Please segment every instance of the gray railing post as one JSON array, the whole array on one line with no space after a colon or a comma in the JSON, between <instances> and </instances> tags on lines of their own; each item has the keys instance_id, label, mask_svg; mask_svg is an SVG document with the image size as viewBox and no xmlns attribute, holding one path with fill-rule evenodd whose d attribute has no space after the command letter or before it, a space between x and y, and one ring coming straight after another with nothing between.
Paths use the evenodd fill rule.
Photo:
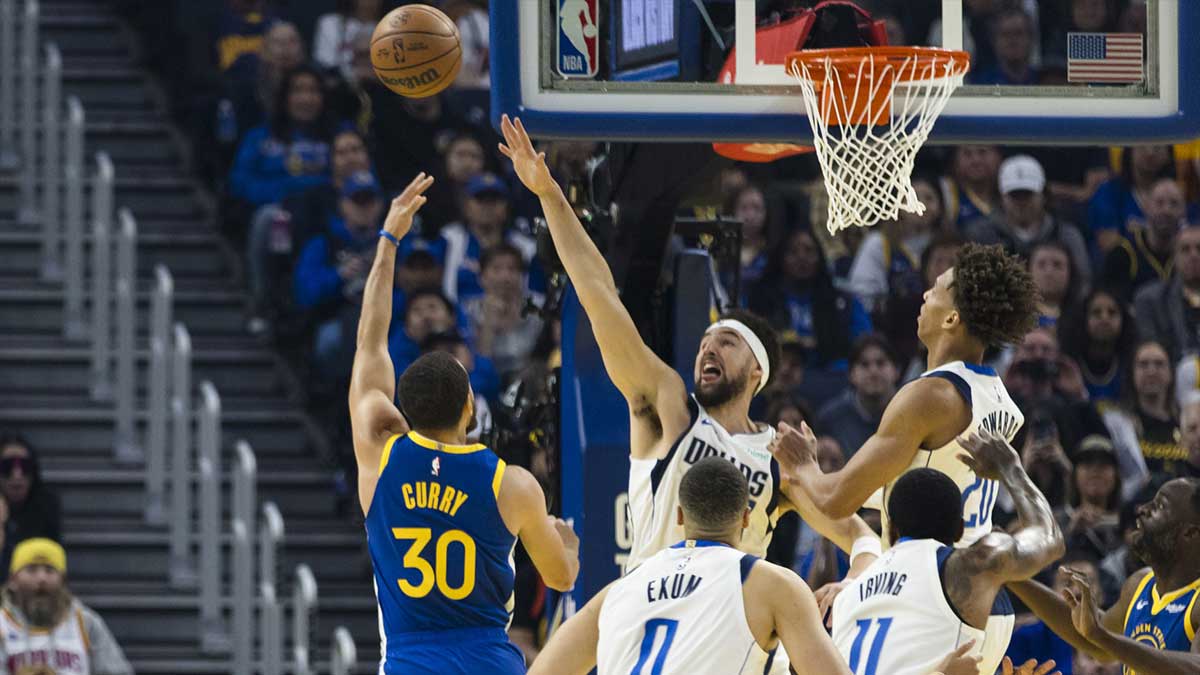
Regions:
<instances>
[{"instance_id":1,"label":"gray railing post","mask_svg":"<svg viewBox=\"0 0 1200 675\"><path fill-rule=\"evenodd\" d=\"M155 267L155 287L152 296L150 326L150 365L148 395L148 426L145 447L146 458L145 479L146 493L145 518L147 523L158 525L165 523L166 456L168 440L168 415L170 392L169 379L173 293L173 280L167 268L160 264Z\"/></svg>"},{"instance_id":2,"label":"gray railing post","mask_svg":"<svg viewBox=\"0 0 1200 675\"><path fill-rule=\"evenodd\" d=\"M36 142L38 91L37 82L39 78L37 49L38 41L39 4L37 0L26 0L21 29L21 60L22 86L20 95L22 102L22 117L20 201L19 221L29 226L38 222L35 200Z\"/></svg>"},{"instance_id":3,"label":"gray railing post","mask_svg":"<svg viewBox=\"0 0 1200 675\"><path fill-rule=\"evenodd\" d=\"M332 675L350 675L356 665L357 659L356 647L349 632L345 627L339 626L334 630L332 642L331 671Z\"/></svg>"},{"instance_id":4,"label":"gray railing post","mask_svg":"<svg viewBox=\"0 0 1200 675\"><path fill-rule=\"evenodd\" d=\"M96 156L96 174L93 182L92 201L92 238L90 288L91 296L91 395L94 400L106 401L112 399L111 368L111 309L113 280L111 266L112 249L110 232L113 212L113 191L114 171L113 164L107 153L99 152Z\"/></svg>"},{"instance_id":5,"label":"gray railing post","mask_svg":"<svg viewBox=\"0 0 1200 675\"><path fill-rule=\"evenodd\" d=\"M64 171L66 212L64 223L64 337L70 340L84 340L87 336L83 305L84 285L83 238L84 200L85 196L84 141L85 116L83 107L77 97L69 97L67 106L66 151ZM43 227L50 227L49 214L43 213Z\"/></svg>"},{"instance_id":6,"label":"gray railing post","mask_svg":"<svg viewBox=\"0 0 1200 675\"><path fill-rule=\"evenodd\" d=\"M285 535L284 521L278 508L274 502L267 502L262 505L262 519L259 549L260 568L259 573L261 583L275 587L278 572L277 553L283 542Z\"/></svg>"},{"instance_id":7,"label":"gray railing post","mask_svg":"<svg viewBox=\"0 0 1200 675\"><path fill-rule=\"evenodd\" d=\"M115 458L118 463L136 463L143 459L135 427L135 341L136 319L136 247L137 231L136 222L128 209L122 208L118 215L120 226L117 245L117 263L115 288L117 301L116 411Z\"/></svg>"},{"instance_id":8,"label":"gray railing post","mask_svg":"<svg viewBox=\"0 0 1200 675\"><path fill-rule=\"evenodd\" d=\"M282 620L282 608L278 600L276 590L273 584L261 583L260 588L261 607L260 622L260 675L282 675L282 655L283 651Z\"/></svg>"},{"instance_id":9,"label":"gray railing post","mask_svg":"<svg viewBox=\"0 0 1200 675\"><path fill-rule=\"evenodd\" d=\"M313 675L313 668L311 646L315 629L315 615L317 608L318 590L315 578L308 565L300 564L295 571L292 607L292 638L294 669L295 675Z\"/></svg>"},{"instance_id":10,"label":"gray railing post","mask_svg":"<svg viewBox=\"0 0 1200 675\"><path fill-rule=\"evenodd\" d=\"M193 453L191 373L191 341L186 326L177 322L174 327L174 335L171 374L172 378L171 406L172 410L171 495L170 520L170 583L173 588L188 589L196 587L197 579L191 548L190 536L192 531L192 485Z\"/></svg>"},{"instance_id":11,"label":"gray railing post","mask_svg":"<svg viewBox=\"0 0 1200 675\"><path fill-rule=\"evenodd\" d=\"M19 165L15 145L15 100L16 56L15 49L17 44L15 27L16 19L14 0L0 0L0 170L13 170Z\"/></svg>"},{"instance_id":12,"label":"gray railing post","mask_svg":"<svg viewBox=\"0 0 1200 675\"><path fill-rule=\"evenodd\" d=\"M221 406L218 394L211 382L205 381L200 384L200 402L198 416L199 442L201 546L200 567L200 614L201 648L205 653L227 653L230 646L221 607L221 586L223 575L220 511L221 469Z\"/></svg>"},{"instance_id":13,"label":"gray railing post","mask_svg":"<svg viewBox=\"0 0 1200 675\"><path fill-rule=\"evenodd\" d=\"M237 461L234 470L233 516L242 520L245 526L251 542L255 543L256 532L257 490L257 463L255 455L249 443L244 440L239 440L235 447Z\"/></svg>"},{"instance_id":14,"label":"gray railing post","mask_svg":"<svg viewBox=\"0 0 1200 675\"><path fill-rule=\"evenodd\" d=\"M43 279L56 281L62 278L63 270L62 246L63 242L62 204L60 184L63 174L61 147L61 76L62 64L60 52L54 44L46 46L46 59L43 108L42 161L42 201L40 214L42 235L42 258L41 275ZM29 166L24 170L32 174L34 167Z\"/></svg>"},{"instance_id":15,"label":"gray railing post","mask_svg":"<svg viewBox=\"0 0 1200 675\"><path fill-rule=\"evenodd\" d=\"M232 628L235 672L249 672L255 642L253 618L254 560L257 492L256 488L257 464L255 456L248 442L240 439L235 446L236 458L233 480L233 510L232 527L234 535L233 588L233 623Z\"/></svg>"},{"instance_id":16,"label":"gray railing post","mask_svg":"<svg viewBox=\"0 0 1200 675\"><path fill-rule=\"evenodd\" d=\"M233 543L232 620L231 628L233 647L233 673L252 673L252 668L254 639L253 610L254 603L252 578L253 570L253 541L248 534L245 522L239 517L233 517L231 524L231 531Z\"/></svg>"}]
</instances>

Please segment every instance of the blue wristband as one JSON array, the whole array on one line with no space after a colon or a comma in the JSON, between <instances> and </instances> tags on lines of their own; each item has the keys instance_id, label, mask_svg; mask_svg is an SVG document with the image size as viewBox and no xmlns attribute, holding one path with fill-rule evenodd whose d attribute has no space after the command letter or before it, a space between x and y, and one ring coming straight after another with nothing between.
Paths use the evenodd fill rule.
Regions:
<instances>
[{"instance_id":1,"label":"blue wristband","mask_svg":"<svg viewBox=\"0 0 1200 675\"><path fill-rule=\"evenodd\" d=\"M379 232L379 236L386 239L392 243L398 248L401 242L394 236L382 228Z\"/></svg>"}]
</instances>

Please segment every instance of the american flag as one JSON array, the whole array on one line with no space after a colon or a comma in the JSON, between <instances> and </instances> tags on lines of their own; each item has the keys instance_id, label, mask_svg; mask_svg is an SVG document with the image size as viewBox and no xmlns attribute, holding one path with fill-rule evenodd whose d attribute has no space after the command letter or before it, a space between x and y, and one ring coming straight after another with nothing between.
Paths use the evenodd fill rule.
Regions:
<instances>
[{"instance_id":1,"label":"american flag","mask_svg":"<svg viewBox=\"0 0 1200 675\"><path fill-rule=\"evenodd\" d=\"M1143 35L1130 33L1068 33L1068 81L1086 83L1141 83L1144 79Z\"/></svg>"}]
</instances>

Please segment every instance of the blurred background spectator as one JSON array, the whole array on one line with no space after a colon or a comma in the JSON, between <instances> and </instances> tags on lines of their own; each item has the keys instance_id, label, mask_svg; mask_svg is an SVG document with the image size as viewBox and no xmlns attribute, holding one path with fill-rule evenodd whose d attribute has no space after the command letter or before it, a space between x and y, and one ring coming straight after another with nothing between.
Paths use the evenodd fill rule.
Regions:
<instances>
[{"instance_id":1,"label":"blurred background spectator","mask_svg":"<svg viewBox=\"0 0 1200 675\"><path fill-rule=\"evenodd\" d=\"M32 445L19 434L5 432L0 435L0 488L6 508L1 570L7 573L14 549L22 541L33 538L45 538L57 541L62 539L61 499L43 482L37 455Z\"/></svg>"},{"instance_id":2,"label":"blurred background spectator","mask_svg":"<svg viewBox=\"0 0 1200 675\"><path fill-rule=\"evenodd\" d=\"M14 675L28 673L32 675L72 671L89 675L133 675L133 670L103 619L71 594L66 585L66 555L61 545L51 539L31 538L20 543L13 552L8 582L3 591L3 617L0 622L6 636L0 643L0 663L6 664L6 670Z\"/></svg>"}]
</instances>

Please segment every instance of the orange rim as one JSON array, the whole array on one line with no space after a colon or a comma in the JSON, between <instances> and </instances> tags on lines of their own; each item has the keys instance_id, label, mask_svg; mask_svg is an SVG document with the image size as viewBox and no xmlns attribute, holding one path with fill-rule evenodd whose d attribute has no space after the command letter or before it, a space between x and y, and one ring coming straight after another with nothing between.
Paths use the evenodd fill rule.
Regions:
<instances>
[{"instance_id":1,"label":"orange rim","mask_svg":"<svg viewBox=\"0 0 1200 675\"><path fill-rule=\"evenodd\" d=\"M949 73L938 73L937 77L965 75L970 67L970 56L968 52L929 47L890 46L886 47L865 47L820 49L792 52L785 58L788 72L794 71L801 62L813 73L823 72L827 62L840 72L849 67L856 71L865 60L873 60L878 64L889 63L898 65L915 58L917 67L898 69L893 76L899 82L910 82L936 78L922 77L928 72L927 67L953 63L953 70Z\"/></svg>"}]
</instances>

